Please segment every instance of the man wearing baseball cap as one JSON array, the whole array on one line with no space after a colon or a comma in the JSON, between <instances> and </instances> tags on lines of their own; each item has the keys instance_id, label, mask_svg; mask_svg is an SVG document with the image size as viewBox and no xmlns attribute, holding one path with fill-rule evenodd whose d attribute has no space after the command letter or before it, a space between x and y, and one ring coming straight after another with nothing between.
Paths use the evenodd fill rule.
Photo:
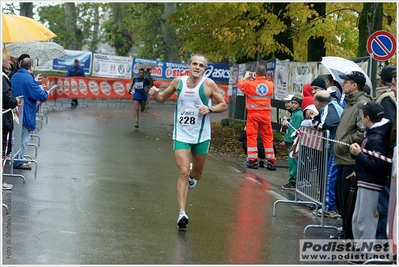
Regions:
<instances>
[{"instance_id":1,"label":"man wearing baseball cap","mask_svg":"<svg viewBox=\"0 0 399 267\"><path fill-rule=\"evenodd\" d=\"M355 240L363 240L367 239L371 240L376 238L375 216L377 209L377 205L380 193L383 189L387 182L386 175L386 171L388 163L381 158L367 153L362 149L375 152L382 156L386 156L388 150L390 130L391 128L390 121L384 117L384 110L382 106L375 101L369 101L365 103L359 102L357 107L362 110L362 120L363 124L366 129L366 134L361 144L355 143L351 144L349 148L350 152L356 159L355 170L357 181L357 193L355 206L352 223L353 236Z\"/></svg>"},{"instance_id":2,"label":"man wearing baseball cap","mask_svg":"<svg viewBox=\"0 0 399 267\"><path fill-rule=\"evenodd\" d=\"M359 111L357 104L360 102L365 102L373 99L362 90L366 82L366 78L362 72L357 71L353 71L344 75L338 75L345 81L342 85L343 92L346 96L345 99L347 106L345 107L338 125L336 133L335 140L348 144L356 143L361 144L364 136L364 129L362 121L362 117ZM347 202L350 190L350 185L347 180L346 177L353 173L355 169L355 162L351 155L347 145L336 143L334 146L334 159L337 166L336 195L336 203L338 211L341 216L343 224L343 231L336 237L341 238L351 239L353 238L351 226L351 220L352 214L346 214Z\"/></svg>"}]
</instances>

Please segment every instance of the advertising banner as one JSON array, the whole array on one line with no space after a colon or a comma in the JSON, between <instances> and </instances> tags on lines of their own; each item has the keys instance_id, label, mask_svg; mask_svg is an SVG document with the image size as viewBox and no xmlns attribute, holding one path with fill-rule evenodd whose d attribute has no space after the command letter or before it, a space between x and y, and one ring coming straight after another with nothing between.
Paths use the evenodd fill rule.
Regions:
<instances>
[{"instance_id":1,"label":"advertising banner","mask_svg":"<svg viewBox=\"0 0 399 267\"><path fill-rule=\"evenodd\" d=\"M289 62L288 65L289 69L290 81L288 91L289 94L300 95L302 95L303 88L304 84L311 82L312 82L312 80L316 78L318 74L317 66L318 62Z\"/></svg>"},{"instance_id":2,"label":"advertising banner","mask_svg":"<svg viewBox=\"0 0 399 267\"><path fill-rule=\"evenodd\" d=\"M55 85L59 86L49 94L48 100L55 100L59 98L132 98L133 96L128 93L132 82L132 80L122 79L87 77L62 77L50 76L42 80L44 85L46 83L47 88L51 88ZM169 85L171 81L155 81L154 85L164 91ZM228 101L228 97L227 93L228 87L227 85L218 85L220 92L227 103ZM177 100L177 94L173 94L170 100Z\"/></svg>"},{"instance_id":3,"label":"advertising banner","mask_svg":"<svg viewBox=\"0 0 399 267\"><path fill-rule=\"evenodd\" d=\"M274 83L274 78L276 63L276 59L272 59L274 60L270 60L266 61L266 78ZM275 92L275 89L274 90Z\"/></svg>"},{"instance_id":4,"label":"advertising banner","mask_svg":"<svg viewBox=\"0 0 399 267\"><path fill-rule=\"evenodd\" d=\"M91 62L92 54L91 52L83 51L69 50L65 50L65 55L62 57L54 59L53 62L52 70L55 71L63 72L67 72L70 67L74 65L74 60L77 59L79 60L79 64L83 67L85 74L90 74L91 72Z\"/></svg>"},{"instance_id":5,"label":"advertising banner","mask_svg":"<svg viewBox=\"0 0 399 267\"><path fill-rule=\"evenodd\" d=\"M155 79L173 79L178 76L183 76L189 74L188 65L187 63L165 62L154 60L142 58L133 58L132 73L133 75L138 76L139 66L146 63L151 63L155 66L150 68L151 76ZM209 64L205 71L204 76L209 77L217 83L224 83L228 84L229 79L230 75L230 68L228 65L220 64ZM151 67L151 64L147 65Z\"/></svg>"},{"instance_id":6,"label":"advertising banner","mask_svg":"<svg viewBox=\"0 0 399 267\"><path fill-rule=\"evenodd\" d=\"M275 64L274 88L274 99L278 100L282 100L284 98L288 95L288 81L289 77L288 72L288 66L289 60L282 60L276 59Z\"/></svg>"},{"instance_id":7,"label":"advertising banner","mask_svg":"<svg viewBox=\"0 0 399 267\"><path fill-rule=\"evenodd\" d=\"M132 57L126 57L110 55L102 54L93 54L93 76L100 77L110 78L131 79L131 75Z\"/></svg>"},{"instance_id":8,"label":"advertising banner","mask_svg":"<svg viewBox=\"0 0 399 267\"><path fill-rule=\"evenodd\" d=\"M238 65L235 65L230 68L230 75L231 73L229 80L228 91L228 95L231 96L237 96L237 92L238 88L237 87L239 72Z\"/></svg>"},{"instance_id":9,"label":"advertising banner","mask_svg":"<svg viewBox=\"0 0 399 267\"><path fill-rule=\"evenodd\" d=\"M220 64L208 64L208 66L204 74L204 76L211 78L214 82L228 83L230 75L230 68L228 65Z\"/></svg>"}]
</instances>

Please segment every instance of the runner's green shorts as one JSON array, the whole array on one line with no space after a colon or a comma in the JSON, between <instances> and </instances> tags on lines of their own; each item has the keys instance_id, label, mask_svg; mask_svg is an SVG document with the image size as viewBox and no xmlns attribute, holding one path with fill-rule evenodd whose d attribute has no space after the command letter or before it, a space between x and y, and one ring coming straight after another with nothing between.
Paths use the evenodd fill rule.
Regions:
<instances>
[{"instance_id":1,"label":"runner's green shorts","mask_svg":"<svg viewBox=\"0 0 399 267\"><path fill-rule=\"evenodd\" d=\"M173 150L187 149L197 154L204 155L208 154L210 144L210 140L207 140L203 142L196 144L191 144L175 140L174 139L173 146Z\"/></svg>"}]
</instances>

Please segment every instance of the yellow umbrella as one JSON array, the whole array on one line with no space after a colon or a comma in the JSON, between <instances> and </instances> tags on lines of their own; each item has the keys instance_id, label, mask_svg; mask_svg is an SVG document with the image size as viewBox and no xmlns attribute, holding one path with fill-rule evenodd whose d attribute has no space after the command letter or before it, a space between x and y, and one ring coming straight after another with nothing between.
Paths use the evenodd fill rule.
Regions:
<instances>
[{"instance_id":1,"label":"yellow umbrella","mask_svg":"<svg viewBox=\"0 0 399 267\"><path fill-rule=\"evenodd\" d=\"M41 23L33 19L23 16L14 15L8 14L2 14L2 42L5 43L23 42L42 41L46 41L52 38L56 37L56 35Z\"/></svg>"}]
</instances>

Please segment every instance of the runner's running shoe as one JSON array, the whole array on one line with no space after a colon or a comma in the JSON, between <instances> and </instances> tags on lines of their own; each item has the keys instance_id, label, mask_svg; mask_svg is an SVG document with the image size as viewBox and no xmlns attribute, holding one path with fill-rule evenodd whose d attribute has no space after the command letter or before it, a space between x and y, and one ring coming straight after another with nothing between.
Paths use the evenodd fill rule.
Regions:
<instances>
[{"instance_id":1,"label":"runner's running shoe","mask_svg":"<svg viewBox=\"0 0 399 267\"><path fill-rule=\"evenodd\" d=\"M188 216L186 215L185 211L180 211L178 214L177 225L178 223L179 228L187 228L187 225L189 222Z\"/></svg>"},{"instance_id":2,"label":"runner's running shoe","mask_svg":"<svg viewBox=\"0 0 399 267\"><path fill-rule=\"evenodd\" d=\"M194 178L189 177L188 182L188 188L189 190L193 190L195 187L197 183L197 180Z\"/></svg>"}]
</instances>

